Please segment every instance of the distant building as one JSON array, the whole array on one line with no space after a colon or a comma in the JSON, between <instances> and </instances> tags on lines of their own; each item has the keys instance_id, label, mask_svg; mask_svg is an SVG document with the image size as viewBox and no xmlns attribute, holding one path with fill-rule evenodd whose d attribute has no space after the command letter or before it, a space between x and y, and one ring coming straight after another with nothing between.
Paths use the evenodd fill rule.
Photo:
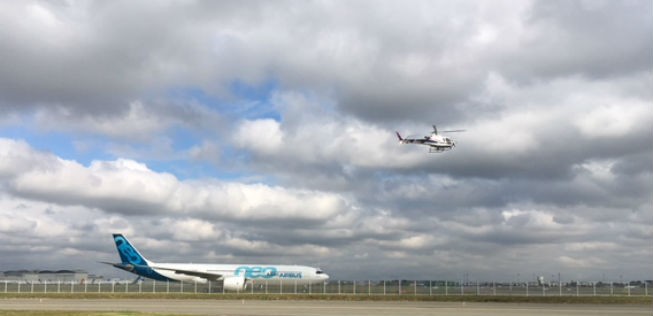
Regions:
<instances>
[{"instance_id":1,"label":"distant building","mask_svg":"<svg viewBox=\"0 0 653 316\"><path fill-rule=\"evenodd\" d=\"M33 283L31 282L40 283L53 283L62 282L69 283L71 282L76 283L84 283L89 281L89 274L83 270L58 270L54 271L48 270L17 270L13 271L7 271L0 273L0 281L22 282Z\"/></svg>"}]
</instances>

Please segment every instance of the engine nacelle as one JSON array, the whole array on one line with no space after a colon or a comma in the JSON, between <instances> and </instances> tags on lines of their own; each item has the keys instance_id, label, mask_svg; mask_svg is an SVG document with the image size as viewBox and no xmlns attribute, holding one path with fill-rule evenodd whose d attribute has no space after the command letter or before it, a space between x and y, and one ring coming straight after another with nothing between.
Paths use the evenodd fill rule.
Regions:
<instances>
[{"instance_id":1,"label":"engine nacelle","mask_svg":"<svg viewBox=\"0 0 653 316\"><path fill-rule=\"evenodd\" d=\"M230 277L226 277L223 282L223 286L225 290L230 291L242 291L244 290L246 285L244 276L232 276Z\"/></svg>"}]
</instances>

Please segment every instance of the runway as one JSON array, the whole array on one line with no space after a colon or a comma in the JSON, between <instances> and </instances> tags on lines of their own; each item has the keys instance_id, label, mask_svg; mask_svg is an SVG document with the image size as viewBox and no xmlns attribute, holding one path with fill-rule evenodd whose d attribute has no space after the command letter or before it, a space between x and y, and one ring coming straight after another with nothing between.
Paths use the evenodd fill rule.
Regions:
<instances>
[{"instance_id":1,"label":"runway","mask_svg":"<svg viewBox=\"0 0 653 316\"><path fill-rule=\"evenodd\" d=\"M235 316L278 315L352 315L356 316L383 315L404 315L419 316L424 315L461 316L538 315L559 315L563 316L590 315L619 315L623 316L634 315L651 315L651 306L637 305L594 305L572 304L521 304L487 303L437 302L384 302L362 301L294 301L290 300L272 301L246 300L169 300L147 299L1 299L0 310L48 310L71 311L131 311L186 315L231 315Z\"/></svg>"}]
</instances>

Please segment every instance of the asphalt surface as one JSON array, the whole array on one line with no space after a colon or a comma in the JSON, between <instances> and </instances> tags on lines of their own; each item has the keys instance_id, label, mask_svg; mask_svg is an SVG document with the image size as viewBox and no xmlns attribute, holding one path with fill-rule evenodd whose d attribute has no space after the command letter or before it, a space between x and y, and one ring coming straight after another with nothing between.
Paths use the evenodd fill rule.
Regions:
<instances>
[{"instance_id":1,"label":"asphalt surface","mask_svg":"<svg viewBox=\"0 0 653 316\"><path fill-rule=\"evenodd\" d=\"M418 316L422 315L491 316L518 315L522 316L537 315L558 315L562 316L591 315L618 315L622 316L637 315L653 315L650 305L594 305L572 304L527 304L440 302L384 302L362 301L292 301L288 300L276 301L240 300L183 300L131 299L40 299L0 299L0 310L48 310L71 311L131 311L186 315L229 315L240 316L253 315L352 315L356 316L383 315L405 315Z\"/></svg>"}]
</instances>

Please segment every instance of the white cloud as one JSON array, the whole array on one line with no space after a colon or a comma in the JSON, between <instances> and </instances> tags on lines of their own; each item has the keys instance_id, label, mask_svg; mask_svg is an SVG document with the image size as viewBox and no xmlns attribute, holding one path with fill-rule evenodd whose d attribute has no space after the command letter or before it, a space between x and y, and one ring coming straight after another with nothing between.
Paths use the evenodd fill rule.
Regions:
<instances>
[{"instance_id":1,"label":"white cloud","mask_svg":"<svg viewBox=\"0 0 653 316\"><path fill-rule=\"evenodd\" d=\"M190 218L186 218L182 219L168 219L164 220L164 225L169 228L176 240L186 241L207 240L218 240L223 236L220 232L216 230L215 225L209 222L202 220Z\"/></svg>"},{"instance_id":2,"label":"white cloud","mask_svg":"<svg viewBox=\"0 0 653 316\"><path fill-rule=\"evenodd\" d=\"M67 130L80 131L94 133L111 137L133 140L142 140L149 139L158 132L160 132L171 126L174 122L172 118L162 116L148 108L140 101L134 101L129 103L126 111L113 115L100 116L90 115L81 116L69 108L60 107L46 108L37 112L35 120L39 127L46 130Z\"/></svg>"},{"instance_id":3,"label":"white cloud","mask_svg":"<svg viewBox=\"0 0 653 316\"><path fill-rule=\"evenodd\" d=\"M605 266L606 262L602 259L591 257L575 258L568 256L561 256L556 259L566 267L571 268L585 268L583 269L594 268L600 266Z\"/></svg>"},{"instance_id":4,"label":"white cloud","mask_svg":"<svg viewBox=\"0 0 653 316\"><path fill-rule=\"evenodd\" d=\"M335 252L332 249L325 247L313 245L304 245L284 246L273 244L267 241L255 241L236 238L223 240L223 243L228 246L239 251L256 254L267 255L276 255L280 254L289 255L297 255L309 257L325 257Z\"/></svg>"},{"instance_id":5,"label":"white cloud","mask_svg":"<svg viewBox=\"0 0 653 316\"><path fill-rule=\"evenodd\" d=\"M618 104L603 106L599 105L584 115L577 118L575 124L583 134L591 138L600 139L611 139L625 137L634 129L647 123L653 122L653 114L651 114L650 105L642 101L620 100L613 101Z\"/></svg>"},{"instance_id":6,"label":"white cloud","mask_svg":"<svg viewBox=\"0 0 653 316\"><path fill-rule=\"evenodd\" d=\"M437 242L433 236L421 234L422 235L417 235L408 237L393 241L382 241L378 243L383 247L388 247L392 249L408 251L413 250L432 249L441 243Z\"/></svg>"},{"instance_id":7,"label":"white cloud","mask_svg":"<svg viewBox=\"0 0 653 316\"><path fill-rule=\"evenodd\" d=\"M283 110L284 117L291 118L281 123L270 119L243 122L239 127L233 141L237 145L259 155L261 160L284 165L290 159L301 164L318 166L335 163L354 168L400 167L426 160L424 155L408 151L399 145L393 130L384 129L374 125L347 117L343 117L324 109L320 103L309 96L294 92L277 92L272 99L276 107Z\"/></svg>"},{"instance_id":8,"label":"white cloud","mask_svg":"<svg viewBox=\"0 0 653 316\"><path fill-rule=\"evenodd\" d=\"M261 120L249 121L249 120L241 122L237 128L234 137L234 143L239 146L250 150L254 152L259 152L265 154L275 153L281 147L284 136L280 128L280 124L276 121L271 119L259 119Z\"/></svg>"},{"instance_id":9,"label":"white cloud","mask_svg":"<svg viewBox=\"0 0 653 316\"><path fill-rule=\"evenodd\" d=\"M0 138L0 176L5 176L12 177L27 171L37 166L46 170L53 168L55 168L58 162L55 156L40 152L33 149L24 141L10 139L4 138Z\"/></svg>"},{"instance_id":10,"label":"white cloud","mask_svg":"<svg viewBox=\"0 0 653 316\"><path fill-rule=\"evenodd\" d=\"M0 214L0 232L5 233L15 233L27 231L30 231L36 228L37 224L36 222L22 217L17 217L13 214L6 213L4 214Z\"/></svg>"},{"instance_id":11,"label":"white cloud","mask_svg":"<svg viewBox=\"0 0 653 316\"><path fill-rule=\"evenodd\" d=\"M516 226L522 228L552 230L563 228L554 220L554 215L546 212L533 210L518 210L515 209L511 210L506 210L501 212L505 225Z\"/></svg>"},{"instance_id":12,"label":"white cloud","mask_svg":"<svg viewBox=\"0 0 653 316\"><path fill-rule=\"evenodd\" d=\"M270 219L317 220L326 220L348 209L346 199L334 194L309 190L289 189L261 184L249 184L222 182L181 181L171 174L154 172L145 165L132 160L120 159L113 161L94 161L88 168L76 162L45 155L34 151L24 144L3 140L1 150L13 155L4 156L1 164L14 173L7 182L17 194L58 201L59 203L103 208L105 211L123 213L144 212L159 213L204 214L209 216L258 220ZM22 170L11 167L23 164L24 158L35 162ZM45 156L47 160L37 159L41 156Z\"/></svg>"}]
</instances>

